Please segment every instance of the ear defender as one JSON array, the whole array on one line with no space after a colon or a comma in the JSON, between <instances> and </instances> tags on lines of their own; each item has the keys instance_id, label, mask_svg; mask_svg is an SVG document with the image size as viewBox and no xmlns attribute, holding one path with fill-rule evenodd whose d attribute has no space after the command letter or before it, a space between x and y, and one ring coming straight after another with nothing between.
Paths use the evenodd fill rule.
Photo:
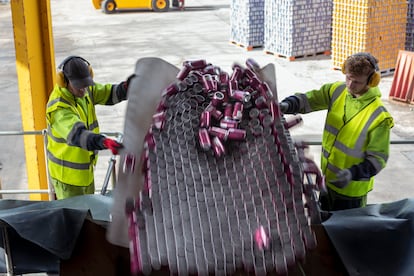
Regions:
<instances>
[{"instance_id":1,"label":"ear defender","mask_svg":"<svg viewBox=\"0 0 414 276\"><path fill-rule=\"evenodd\" d=\"M364 53L360 52L362 53L358 53L351 55L354 56L360 56L364 57L369 61L372 66L374 70L375 71L371 73L368 78L367 85L370 87L375 87L379 85L381 77L381 74L380 74L378 65L375 58L370 54L368 53ZM346 74L345 70L346 60L345 61L341 66L341 70L343 74Z\"/></svg>"},{"instance_id":2,"label":"ear defender","mask_svg":"<svg viewBox=\"0 0 414 276\"><path fill-rule=\"evenodd\" d=\"M74 58L78 58L84 61L88 66L89 72L92 79L94 76L92 67L89 62L85 59L79 56L69 56L63 60L59 65L57 69L56 79L56 83L62 88L66 88L68 83L67 79L64 74L64 68L67 63Z\"/></svg>"}]
</instances>

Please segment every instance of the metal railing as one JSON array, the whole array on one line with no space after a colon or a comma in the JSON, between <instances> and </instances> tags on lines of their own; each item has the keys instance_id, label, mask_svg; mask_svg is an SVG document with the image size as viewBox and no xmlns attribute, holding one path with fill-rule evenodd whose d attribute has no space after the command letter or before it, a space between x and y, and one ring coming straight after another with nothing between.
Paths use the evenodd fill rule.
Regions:
<instances>
[{"instance_id":1,"label":"metal railing","mask_svg":"<svg viewBox=\"0 0 414 276\"><path fill-rule=\"evenodd\" d=\"M47 189L2 189L0 186L0 196L6 194L49 194L49 200L54 200L55 198L54 188L51 183L48 169L47 158L47 131L48 130L44 129L39 131L0 131L0 136L13 136L36 135L43 135L43 142L45 158L45 165L47 177ZM107 191L108 185L111 178L113 179L112 186L113 187L115 186L116 172L115 163L116 165L116 156L112 155L108 163L108 167L102 188L103 189L94 192L99 192L104 195ZM105 135L116 137L118 142L122 142L123 136L122 132L100 132Z\"/></svg>"}]
</instances>

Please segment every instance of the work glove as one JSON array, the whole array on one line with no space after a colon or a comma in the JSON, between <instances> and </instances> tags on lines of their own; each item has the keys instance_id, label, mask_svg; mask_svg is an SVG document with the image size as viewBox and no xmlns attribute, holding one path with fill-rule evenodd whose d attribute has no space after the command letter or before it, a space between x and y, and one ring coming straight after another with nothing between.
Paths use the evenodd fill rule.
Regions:
<instances>
[{"instance_id":1,"label":"work glove","mask_svg":"<svg viewBox=\"0 0 414 276\"><path fill-rule=\"evenodd\" d=\"M136 76L135 74L131 74L123 84L125 91L127 91L130 83L132 79Z\"/></svg>"},{"instance_id":2,"label":"work glove","mask_svg":"<svg viewBox=\"0 0 414 276\"><path fill-rule=\"evenodd\" d=\"M105 138L103 141L103 144L104 148L111 150L111 152L115 155L117 155L119 150L120 149L124 146L123 145L115 140L109 138Z\"/></svg>"},{"instance_id":3,"label":"work glove","mask_svg":"<svg viewBox=\"0 0 414 276\"><path fill-rule=\"evenodd\" d=\"M279 104L280 110L282 113L287 113L287 112L289 109L289 103L287 102L282 102Z\"/></svg>"},{"instance_id":4,"label":"work glove","mask_svg":"<svg viewBox=\"0 0 414 276\"><path fill-rule=\"evenodd\" d=\"M344 188L349 184L352 179L352 174L350 170L348 169L342 169L344 170L340 170L336 175L336 179L331 181L330 182L330 183L339 188Z\"/></svg>"},{"instance_id":5,"label":"work glove","mask_svg":"<svg viewBox=\"0 0 414 276\"><path fill-rule=\"evenodd\" d=\"M294 114L298 113L300 108L299 105L299 99L297 96L293 95L281 100L283 101L279 103L279 107L281 112L287 114Z\"/></svg>"}]
</instances>

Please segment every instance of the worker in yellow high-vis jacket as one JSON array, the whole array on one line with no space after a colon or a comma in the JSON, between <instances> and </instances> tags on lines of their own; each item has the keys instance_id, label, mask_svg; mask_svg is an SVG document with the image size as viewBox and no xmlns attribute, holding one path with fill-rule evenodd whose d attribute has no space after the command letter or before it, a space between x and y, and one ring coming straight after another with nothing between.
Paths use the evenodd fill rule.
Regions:
<instances>
[{"instance_id":1,"label":"worker in yellow high-vis jacket","mask_svg":"<svg viewBox=\"0 0 414 276\"><path fill-rule=\"evenodd\" d=\"M123 146L115 140L106 137L100 133L95 108L95 104L112 105L127 99L127 89L130 78L118 84L101 84L93 82L93 69L87 60L78 56L68 56L58 67L57 82L49 98L46 111L47 129L47 153L48 167L50 179L54 187L57 199L61 199L84 194L91 194L95 193L94 174L94 167L96 163L98 150L110 149L114 155Z\"/></svg>"},{"instance_id":2,"label":"worker in yellow high-vis jacket","mask_svg":"<svg viewBox=\"0 0 414 276\"><path fill-rule=\"evenodd\" d=\"M321 209L329 211L361 207L366 206L368 193L373 189L374 176L380 172L386 165L389 156L390 134L393 124L393 120L381 101L381 94L378 85L380 81L380 75L377 58L368 53L356 53L347 58L341 68L346 77L345 82L337 82L325 84L318 90L314 90L304 93L298 93L283 100L280 104L281 111L286 114L305 113L321 110L328 110L322 139L321 168L327 184L328 193L320 196Z\"/></svg>"}]
</instances>

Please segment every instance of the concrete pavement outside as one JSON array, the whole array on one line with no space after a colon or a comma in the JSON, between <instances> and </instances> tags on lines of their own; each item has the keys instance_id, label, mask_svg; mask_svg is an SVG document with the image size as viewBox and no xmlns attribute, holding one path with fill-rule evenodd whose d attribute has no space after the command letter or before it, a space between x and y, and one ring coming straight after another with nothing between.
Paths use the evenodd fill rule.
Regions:
<instances>
[{"instance_id":1,"label":"concrete pavement outside","mask_svg":"<svg viewBox=\"0 0 414 276\"><path fill-rule=\"evenodd\" d=\"M256 48L250 51L230 43L230 1L224 0L187 0L185 11L173 10L167 13L157 13L149 11L129 11L108 15L94 9L91 1L51 0L53 29L56 65L68 55L81 55L92 64L96 82L118 82L124 79L134 71L136 61L140 58L153 56L162 58L178 67L186 60L203 58L229 72L234 62L244 63L247 58L253 58L262 65L274 62L276 69L278 96L280 100L294 92L303 92L319 87L324 83L344 79L342 73L332 68L332 62L329 56L320 55L298 59L292 62L265 53L264 49ZM0 4L0 96L2 100L0 104L0 132L9 131L22 131L22 126L15 63L14 46L10 4ZM376 178L376 184L368 199L369 203L388 202L414 196L414 189L411 183L414 176L414 144L409 145L392 145L390 159L387 167ZM27 189L27 182L23 141L22 136L0 136L0 160L3 168L0 173L3 189ZM414 114L412 106L389 101L388 97L393 77L389 76L382 78L380 86L385 104L395 119L395 126L392 132L392 140L397 141L414 139ZM97 108L102 132L123 132L123 121L127 102L114 106ZM304 124L290 131L294 138L306 140L320 140L325 113L317 112L303 116ZM103 183L110 156L108 151L101 151L96 173L96 182L98 187ZM311 146L311 152L318 163L320 146ZM27 199L28 195L8 195L3 198Z\"/></svg>"}]
</instances>

